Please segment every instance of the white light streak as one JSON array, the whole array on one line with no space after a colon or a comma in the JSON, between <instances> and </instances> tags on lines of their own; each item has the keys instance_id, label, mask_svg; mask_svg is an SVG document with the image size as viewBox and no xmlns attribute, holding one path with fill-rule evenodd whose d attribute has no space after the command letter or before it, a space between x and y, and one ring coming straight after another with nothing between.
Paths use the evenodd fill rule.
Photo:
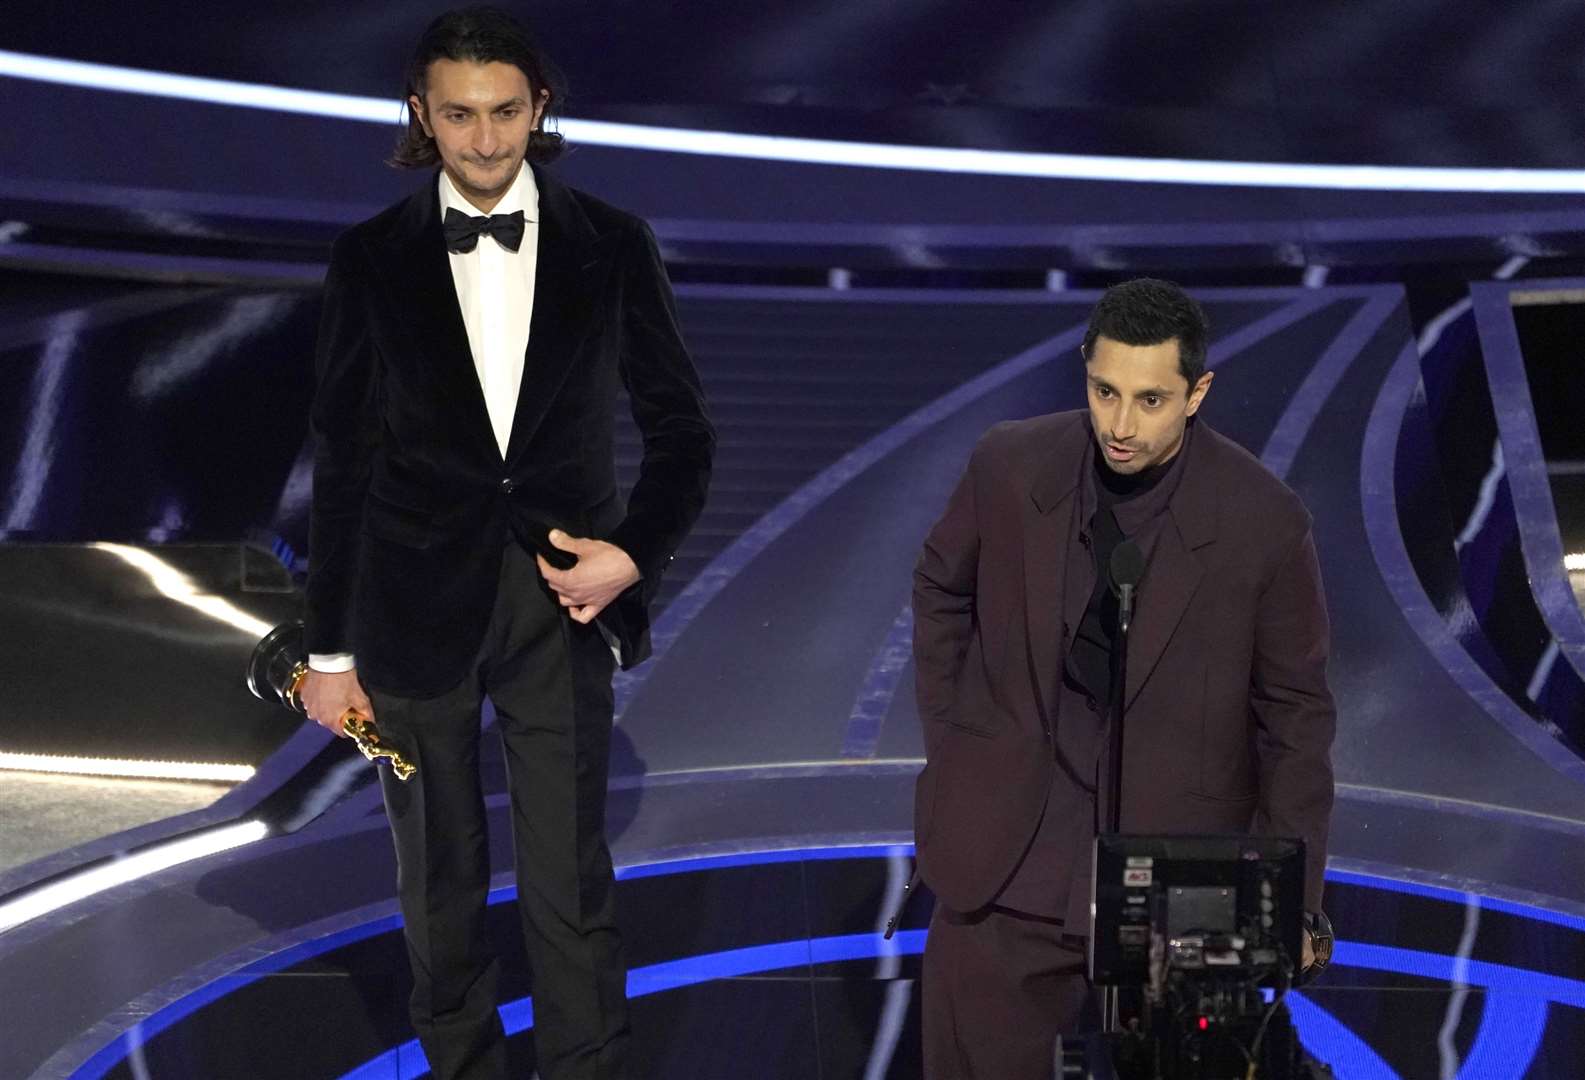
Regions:
<instances>
[{"instance_id":1,"label":"white light streak","mask_svg":"<svg viewBox=\"0 0 1585 1080\"><path fill-rule=\"evenodd\" d=\"M1250 187L1356 190L1468 191L1514 193L1585 193L1585 170L1484 169L1246 162L1022 152L867 143L656 127L611 122L569 119L561 122L561 131L572 141L583 144L800 163L1031 178Z\"/></svg>"},{"instance_id":2,"label":"white light streak","mask_svg":"<svg viewBox=\"0 0 1585 1080\"><path fill-rule=\"evenodd\" d=\"M86 313L79 309L57 317L32 381L32 397L29 407L25 442L18 458L8 514L4 523L4 530L25 530L37 526L34 521L56 454L60 403L65 391L67 372L77 348L79 335L86 320Z\"/></svg>"},{"instance_id":3,"label":"white light streak","mask_svg":"<svg viewBox=\"0 0 1585 1080\"><path fill-rule=\"evenodd\" d=\"M0 770L26 771L74 775L156 779L232 782L246 781L256 773L253 766L242 764L211 763L103 758L11 752L0 751Z\"/></svg>"},{"instance_id":4,"label":"white light streak","mask_svg":"<svg viewBox=\"0 0 1585 1080\"><path fill-rule=\"evenodd\" d=\"M1541 656L1528 684L1526 692L1530 700L1538 702L1560 653L1560 646L1556 639L1549 641Z\"/></svg>"},{"instance_id":5,"label":"white light streak","mask_svg":"<svg viewBox=\"0 0 1585 1080\"><path fill-rule=\"evenodd\" d=\"M1566 570L1571 571L1585 571L1585 552L1579 553L1568 553L1564 555L1564 565Z\"/></svg>"},{"instance_id":6,"label":"white light streak","mask_svg":"<svg viewBox=\"0 0 1585 1080\"><path fill-rule=\"evenodd\" d=\"M1468 973L1470 960L1479 927L1481 903L1477 895L1465 893L1465 920L1458 949L1455 955L1451 983L1454 990L1449 999L1443 1023L1439 1031L1438 1044L1440 1064L1440 1080L1456 1080L1461 1062L1455 1039L1469 993Z\"/></svg>"},{"instance_id":7,"label":"white light streak","mask_svg":"<svg viewBox=\"0 0 1585 1080\"><path fill-rule=\"evenodd\" d=\"M1453 322L1472 309L1472 301L1467 295L1445 309L1427 323L1422 331L1417 343L1418 351L1422 357L1426 357L1439 341L1442 335Z\"/></svg>"},{"instance_id":8,"label":"white light streak","mask_svg":"<svg viewBox=\"0 0 1585 1080\"><path fill-rule=\"evenodd\" d=\"M96 894L193 860L199 859L263 839L269 832L268 825L258 821L248 821L155 846L79 872L0 904L0 933Z\"/></svg>"},{"instance_id":9,"label":"white light streak","mask_svg":"<svg viewBox=\"0 0 1585 1080\"><path fill-rule=\"evenodd\" d=\"M145 401L159 399L210 368L215 357L236 349L255 335L279 323L281 313L299 301L289 294L240 296L228 303L221 318L161 348L157 357L145 361L134 371L131 381L132 394Z\"/></svg>"},{"instance_id":10,"label":"white light streak","mask_svg":"<svg viewBox=\"0 0 1585 1080\"><path fill-rule=\"evenodd\" d=\"M1528 256L1517 255L1509 258L1494 272L1493 277L1498 280L1510 280L1531 261Z\"/></svg>"},{"instance_id":11,"label":"white light streak","mask_svg":"<svg viewBox=\"0 0 1585 1080\"><path fill-rule=\"evenodd\" d=\"M126 545L100 542L90 546L115 556L144 573L154 588L163 595L211 618L257 637L262 637L270 632L272 625L243 611L223 598L199 591L191 578L149 551Z\"/></svg>"},{"instance_id":12,"label":"white light streak","mask_svg":"<svg viewBox=\"0 0 1585 1080\"><path fill-rule=\"evenodd\" d=\"M890 1074L891 1064L904 1029L913 993L914 979L895 979L887 984L884 1006L864 1075L864 1080L882 1080Z\"/></svg>"},{"instance_id":13,"label":"white light streak","mask_svg":"<svg viewBox=\"0 0 1585 1080\"><path fill-rule=\"evenodd\" d=\"M1497 489L1505 475L1505 460L1500 439L1495 439L1493 445L1493 455L1491 464L1483 477L1476 503L1460 535L1454 541L1455 551L1460 551L1478 536L1495 505Z\"/></svg>"},{"instance_id":14,"label":"white light streak","mask_svg":"<svg viewBox=\"0 0 1585 1080\"><path fill-rule=\"evenodd\" d=\"M369 122L396 123L403 117L402 105L397 100L310 91L268 85L190 76L34 55L0 50L0 75L55 84L216 104Z\"/></svg>"},{"instance_id":15,"label":"white light streak","mask_svg":"<svg viewBox=\"0 0 1585 1080\"><path fill-rule=\"evenodd\" d=\"M662 127L605 121L564 119L559 128L569 140L586 145L812 164L1054 179L1347 190L1533 193L1585 193L1585 169L1464 168L1247 162L1020 152L868 143ZM383 124L402 122L404 107L393 99L303 90L74 61L0 50L0 76L112 91Z\"/></svg>"}]
</instances>

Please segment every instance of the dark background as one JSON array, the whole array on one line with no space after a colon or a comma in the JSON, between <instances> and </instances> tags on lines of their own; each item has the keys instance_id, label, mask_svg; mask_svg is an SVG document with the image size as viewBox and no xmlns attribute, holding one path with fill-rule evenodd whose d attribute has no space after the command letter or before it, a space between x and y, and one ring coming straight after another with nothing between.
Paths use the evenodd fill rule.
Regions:
<instances>
[{"instance_id":1,"label":"dark background","mask_svg":"<svg viewBox=\"0 0 1585 1080\"><path fill-rule=\"evenodd\" d=\"M1082 2L840 0L782 3L545 0L505 5L531 21L551 53L572 78L572 115L699 127L953 146L1225 159L1418 165L1580 167L1585 158L1585 6L1566 0L1504 4L1406 0L1369 4ZM198 0L111 4L14 0L8 5L0 45L17 51L253 82L398 98L406 52L441 2L370 2L216 5Z\"/></svg>"}]
</instances>

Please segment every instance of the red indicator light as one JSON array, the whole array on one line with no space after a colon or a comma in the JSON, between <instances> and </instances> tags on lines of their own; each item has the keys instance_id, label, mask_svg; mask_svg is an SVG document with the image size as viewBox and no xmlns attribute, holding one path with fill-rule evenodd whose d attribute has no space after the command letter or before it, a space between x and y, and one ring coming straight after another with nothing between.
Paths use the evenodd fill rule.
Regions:
<instances>
[{"instance_id":1,"label":"red indicator light","mask_svg":"<svg viewBox=\"0 0 1585 1080\"><path fill-rule=\"evenodd\" d=\"M1198 1029L1203 1032L1208 1030L1209 1026L1209 1019L1201 1015L1198 1020Z\"/></svg>"}]
</instances>

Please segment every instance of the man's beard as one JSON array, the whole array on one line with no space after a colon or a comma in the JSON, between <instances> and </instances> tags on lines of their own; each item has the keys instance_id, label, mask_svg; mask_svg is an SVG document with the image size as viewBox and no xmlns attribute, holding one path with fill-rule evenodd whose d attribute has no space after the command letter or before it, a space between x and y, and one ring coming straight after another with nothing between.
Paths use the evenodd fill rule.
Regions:
<instances>
[{"instance_id":1,"label":"man's beard","mask_svg":"<svg viewBox=\"0 0 1585 1080\"><path fill-rule=\"evenodd\" d=\"M487 187L479 186L472 181L465 169L462 173L462 179L467 188L474 193L488 195L504 190L516 175L516 170L508 168L500 172L500 179ZM508 164L514 160L511 156L494 159L490 164L481 163L476 159L463 158L464 164L475 170L484 171L498 170L504 164Z\"/></svg>"}]
</instances>

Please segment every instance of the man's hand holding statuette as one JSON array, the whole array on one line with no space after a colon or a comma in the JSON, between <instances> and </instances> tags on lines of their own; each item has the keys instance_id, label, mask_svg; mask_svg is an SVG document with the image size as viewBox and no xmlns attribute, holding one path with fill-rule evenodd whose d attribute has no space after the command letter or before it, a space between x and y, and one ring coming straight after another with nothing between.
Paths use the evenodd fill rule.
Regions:
<instances>
[{"instance_id":1,"label":"man's hand holding statuette","mask_svg":"<svg viewBox=\"0 0 1585 1080\"><path fill-rule=\"evenodd\" d=\"M339 737L346 737L342 720L349 708L373 720L372 703L363 689L354 670L332 673L310 670L305 677L299 693L308 716L318 724Z\"/></svg>"}]
</instances>

